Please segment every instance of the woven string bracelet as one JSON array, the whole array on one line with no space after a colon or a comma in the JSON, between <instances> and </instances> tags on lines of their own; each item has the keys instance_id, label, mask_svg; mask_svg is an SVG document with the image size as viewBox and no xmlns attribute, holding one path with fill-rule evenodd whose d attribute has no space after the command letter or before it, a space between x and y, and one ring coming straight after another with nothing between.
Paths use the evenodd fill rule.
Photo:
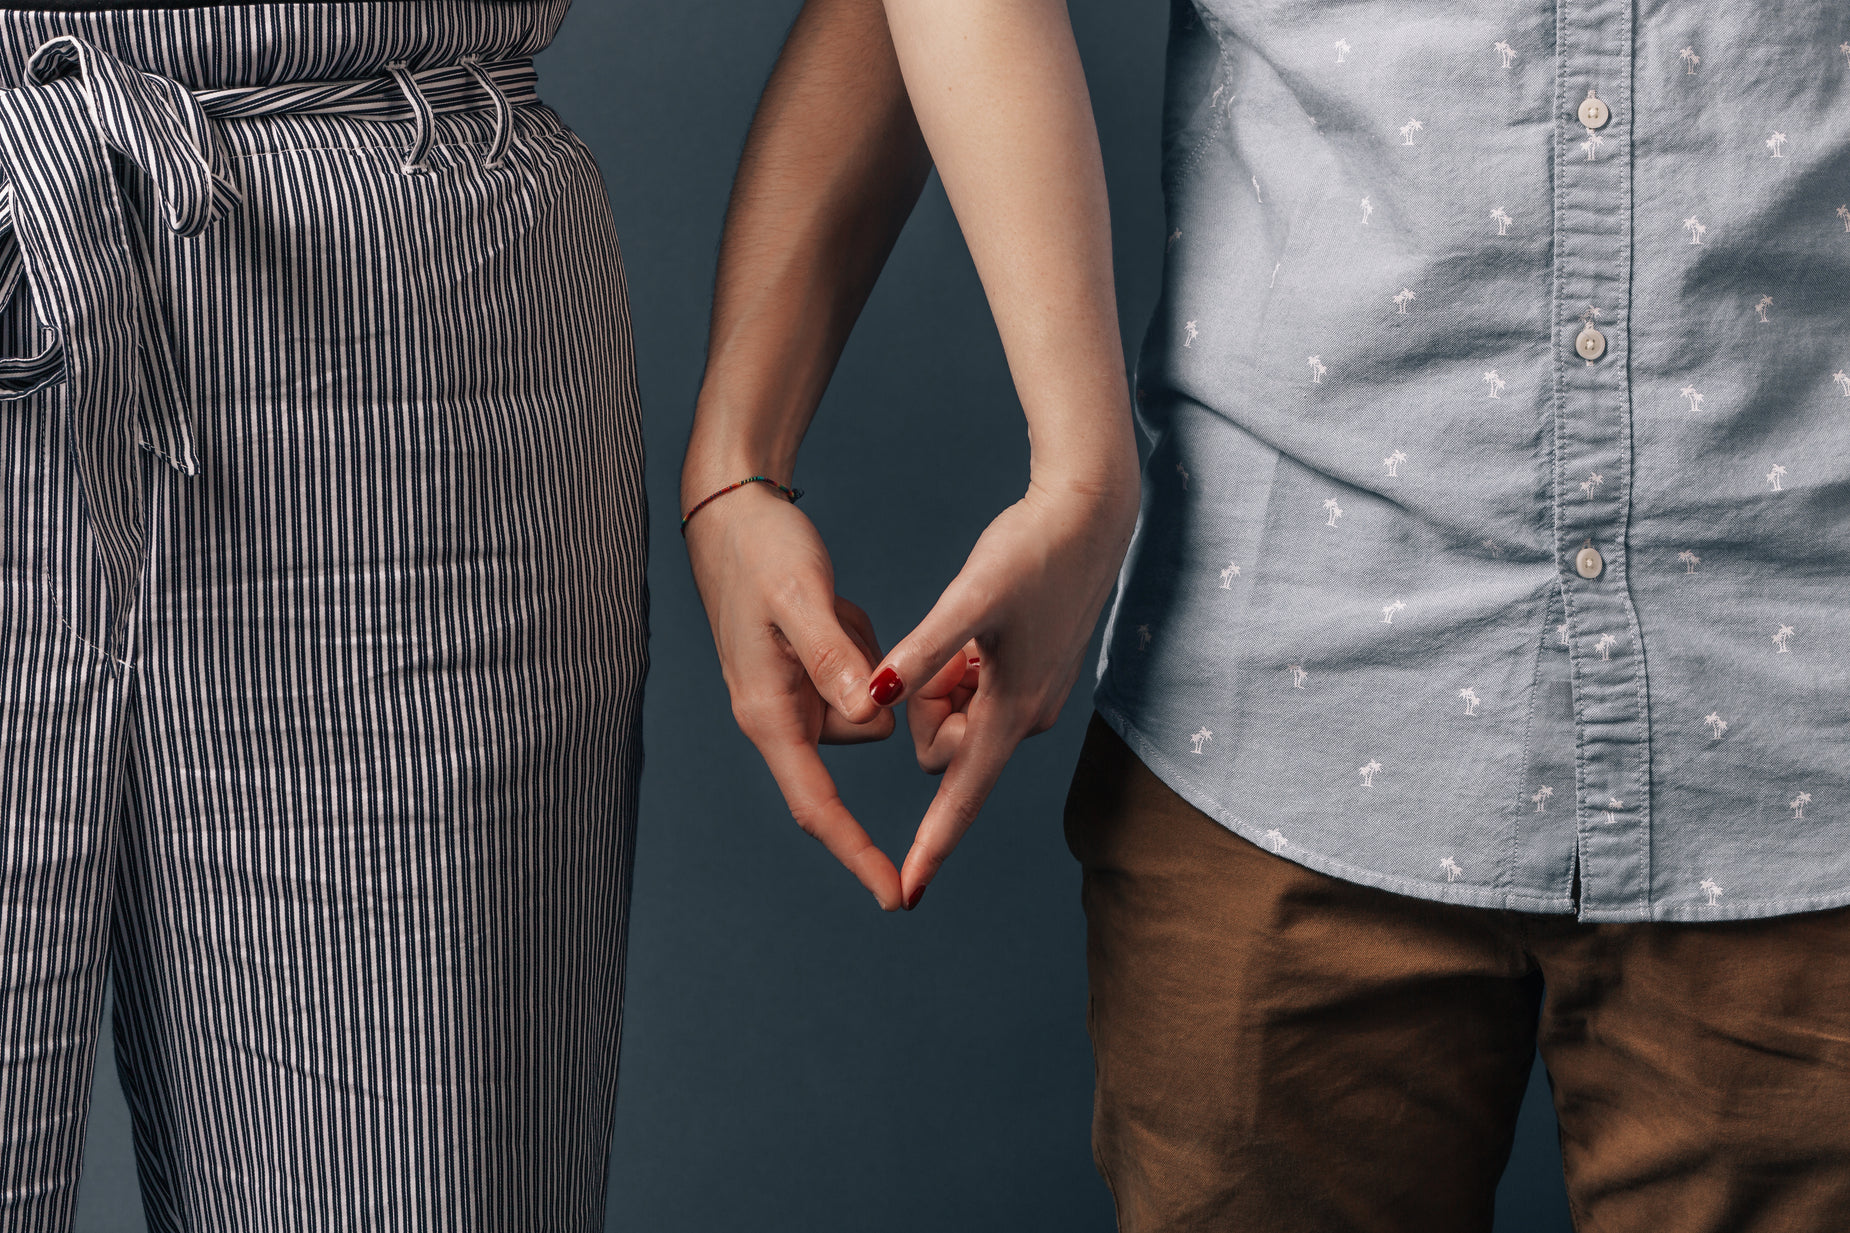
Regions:
<instances>
[{"instance_id":1,"label":"woven string bracelet","mask_svg":"<svg viewBox=\"0 0 1850 1233\"><path fill-rule=\"evenodd\" d=\"M681 533L685 535L686 527L690 519L703 508L717 499L754 483L761 483L769 485L793 504L803 495L803 490L785 486L766 475L755 475L723 487L695 504L682 518L680 523Z\"/></svg>"}]
</instances>

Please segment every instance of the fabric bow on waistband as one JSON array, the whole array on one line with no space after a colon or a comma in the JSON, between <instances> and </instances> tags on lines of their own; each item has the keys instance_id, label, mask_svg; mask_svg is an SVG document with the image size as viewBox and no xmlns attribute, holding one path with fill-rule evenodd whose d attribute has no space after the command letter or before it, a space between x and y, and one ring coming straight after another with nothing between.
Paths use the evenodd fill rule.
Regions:
<instances>
[{"instance_id":1,"label":"fabric bow on waistband","mask_svg":"<svg viewBox=\"0 0 1850 1233\"><path fill-rule=\"evenodd\" d=\"M196 471L193 435L160 298L151 285L139 213L126 207L114 160L119 157L146 179L175 233L191 238L241 201L216 127L218 120L285 114L321 114L384 122L411 121L416 134L401 167L406 175L423 175L436 115L492 108L496 120L481 168L496 171L510 155L515 106L537 102L536 74L529 56L486 62L474 55L414 70L398 61L367 78L231 87L194 93L171 79L137 69L80 38L59 35L40 46L29 62L26 86L0 92L0 313L12 336L47 340L37 355L0 359L0 400L24 398L62 380L61 411L107 593L101 641L107 656L120 662L144 556L142 446L189 476ZM23 320L22 282L31 289L36 329Z\"/></svg>"},{"instance_id":2,"label":"fabric bow on waistband","mask_svg":"<svg viewBox=\"0 0 1850 1233\"><path fill-rule=\"evenodd\" d=\"M140 443L189 476L196 469L190 423L159 301L151 292L138 216L126 207L112 164L112 151L145 175L164 208L167 224L181 236L196 236L241 200L211 122L190 91L172 80L136 69L80 39L62 35L43 44L28 62L28 85L0 92L0 158L7 179L0 191L0 312L20 312L22 277L30 287L45 348L34 356L0 359L0 399L20 399L62 379L68 442L110 594L107 652L115 658L140 573L144 539Z\"/></svg>"}]
</instances>

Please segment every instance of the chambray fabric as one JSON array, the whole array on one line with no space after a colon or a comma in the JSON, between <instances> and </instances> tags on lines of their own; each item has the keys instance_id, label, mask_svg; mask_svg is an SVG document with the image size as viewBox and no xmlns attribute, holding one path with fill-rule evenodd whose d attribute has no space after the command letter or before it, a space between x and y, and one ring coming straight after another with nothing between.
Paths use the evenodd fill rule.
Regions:
<instances>
[{"instance_id":1,"label":"chambray fabric","mask_svg":"<svg viewBox=\"0 0 1850 1233\"><path fill-rule=\"evenodd\" d=\"M1665 0L1177 0L1172 10L1163 166L1169 216L1164 290L1137 367L1139 421L1152 441L1142 513L1099 666L1098 709L1170 786L1236 832L1306 866L1410 895L1606 922L1765 917L1850 903L1850 30L1850 6L1831 2L1678 4ZM1610 110L1597 128L1582 120L1590 91ZM1585 326L1604 336L1597 359L1575 348ZM1589 544L1604 560L1590 579L1574 563Z\"/></svg>"}]
</instances>

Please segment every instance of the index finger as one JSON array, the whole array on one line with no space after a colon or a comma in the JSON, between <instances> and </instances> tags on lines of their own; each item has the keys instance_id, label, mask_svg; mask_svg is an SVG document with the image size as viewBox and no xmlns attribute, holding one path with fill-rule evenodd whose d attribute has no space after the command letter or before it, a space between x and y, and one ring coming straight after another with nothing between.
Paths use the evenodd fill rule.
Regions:
<instances>
[{"instance_id":1,"label":"index finger","mask_svg":"<svg viewBox=\"0 0 1850 1233\"><path fill-rule=\"evenodd\" d=\"M925 889L969 828L1026 730L1017 730L993 698L979 693L970 705L963 734L904 863L900 878L907 908L915 906Z\"/></svg>"},{"instance_id":2,"label":"index finger","mask_svg":"<svg viewBox=\"0 0 1850 1233\"><path fill-rule=\"evenodd\" d=\"M883 911L895 911L902 903L899 876L888 856L878 848L842 802L834 784L815 747L801 739L765 742L758 747L799 827L816 839L875 896Z\"/></svg>"}]
</instances>

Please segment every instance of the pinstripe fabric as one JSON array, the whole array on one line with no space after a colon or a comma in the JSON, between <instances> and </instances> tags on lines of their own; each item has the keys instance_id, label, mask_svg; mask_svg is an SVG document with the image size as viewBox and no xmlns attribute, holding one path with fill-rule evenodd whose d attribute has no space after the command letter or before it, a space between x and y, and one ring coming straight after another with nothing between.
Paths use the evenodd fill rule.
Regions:
<instances>
[{"instance_id":1,"label":"pinstripe fabric","mask_svg":"<svg viewBox=\"0 0 1850 1233\"><path fill-rule=\"evenodd\" d=\"M99 13L0 13L0 143L20 260L0 259L0 355L27 359L60 347L61 363L0 365L0 802L0 1230L66 1228L75 1196L106 961L117 983L116 1043L150 1226L186 1230L599 1228L620 1027L622 956L634 830L646 611L638 410L620 261L602 184L584 146L523 86L518 63L551 39L567 0L379 1ZM32 55L60 34L82 41L39 60ZM114 563L97 523L118 518ZM76 467L85 433L98 482Z\"/></svg>"}]
</instances>

